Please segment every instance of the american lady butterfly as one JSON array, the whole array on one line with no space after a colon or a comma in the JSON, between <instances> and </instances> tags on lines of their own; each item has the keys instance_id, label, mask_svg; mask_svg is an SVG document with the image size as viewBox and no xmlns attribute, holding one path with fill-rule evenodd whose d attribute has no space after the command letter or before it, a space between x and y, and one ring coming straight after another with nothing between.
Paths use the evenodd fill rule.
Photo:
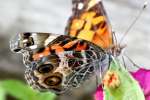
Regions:
<instances>
[{"instance_id":1,"label":"american lady butterfly","mask_svg":"<svg viewBox=\"0 0 150 100\"><path fill-rule=\"evenodd\" d=\"M62 93L67 90L73 87L78 87L92 76L98 71L103 75L107 70L109 66L110 59L110 55L113 55L113 51L117 49L111 49L111 47L114 47L113 36L109 22L104 8L101 0L72 0L73 7L72 10L72 16L70 17L65 31L66 35L60 35L49 33L29 33L31 32L17 34L17 36L12 39L10 43L10 47L13 52L19 53L23 54L23 60L26 67L25 77L29 85L30 85L34 88L42 91L49 90L56 93Z\"/></svg>"}]
</instances>

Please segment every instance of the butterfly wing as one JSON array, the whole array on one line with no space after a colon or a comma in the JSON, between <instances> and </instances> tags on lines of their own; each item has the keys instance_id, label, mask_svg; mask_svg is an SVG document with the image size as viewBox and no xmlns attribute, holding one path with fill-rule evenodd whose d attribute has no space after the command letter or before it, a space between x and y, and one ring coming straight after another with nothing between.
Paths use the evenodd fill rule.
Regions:
<instances>
[{"instance_id":1,"label":"butterfly wing","mask_svg":"<svg viewBox=\"0 0 150 100\"><path fill-rule=\"evenodd\" d=\"M36 33L31 32L27 32L25 33L20 33L16 35L16 36L11 39L10 43L10 47L11 51L18 53L21 53L25 50L32 50L34 52L38 52L40 49L45 47L46 46L54 39L58 36L60 35L49 33L40 33L34 32Z\"/></svg>"},{"instance_id":2,"label":"butterfly wing","mask_svg":"<svg viewBox=\"0 0 150 100\"><path fill-rule=\"evenodd\" d=\"M90 77L90 76L94 74L95 70L99 68L100 64L104 64L102 62L103 58L108 60L105 56L107 55L102 48L88 41L74 37L73 37L66 35L57 35L49 33L21 33L16 36L16 37L12 39L10 44L11 46L11 50L18 53L22 53L25 66L27 67L25 74L26 79L27 81L32 87L43 91L48 90L52 91L56 93L61 93L70 87L77 87ZM103 69L107 69L107 66L103 66Z\"/></svg>"},{"instance_id":3,"label":"butterfly wing","mask_svg":"<svg viewBox=\"0 0 150 100\"><path fill-rule=\"evenodd\" d=\"M33 32L35 33L31 32L27 32L25 33L20 33L16 35L16 36L11 39L10 43L10 47L11 51L15 52L16 53L21 53L23 56L23 61L26 67L29 67L31 62L34 60L32 56L37 53L43 51L48 44L54 39L60 35L49 33L41 33Z\"/></svg>"},{"instance_id":4,"label":"butterfly wing","mask_svg":"<svg viewBox=\"0 0 150 100\"><path fill-rule=\"evenodd\" d=\"M97 52L91 48L91 50L87 50L77 51L70 50L55 54L55 53L52 54L41 58L41 59L36 61L32 63L32 67L31 67L26 70L25 77L28 83L29 84L34 88L42 91L43 90L49 90L59 94L64 92L70 88L74 87L78 87L88 79L92 76L93 76L96 69L97 68L100 66L101 66L101 60L107 59L105 53L101 51ZM107 66L103 66L103 72L106 71L104 67L106 67Z\"/></svg>"},{"instance_id":5,"label":"butterfly wing","mask_svg":"<svg viewBox=\"0 0 150 100\"><path fill-rule=\"evenodd\" d=\"M79 0L73 0L73 16L70 18L69 23L66 29L66 33L71 36L65 35L57 35L49 33L22 33L17 35L16 38L12 39L11 43L11 50L18 53L22 53L24 58L24 64L28 67L25 74L27 80L29 84L36 88L43 90L50 90L56 92L62 92L65 88L70 86L73 87L77 87L88 78L89 78L91 74L95 71L95 67L99 69L100 64L103 64L102 61L103 56L107 55L102 48L108 48L112 43L112 39L111 32L104 9L102 3L93 0L89 1L83 0L77 1ZM99 63L94 65L97 61ZM109 59L104 57L104 59ZM103 68L105 67L107 66L103 66Z\"/></svg>"},{"instance_id":6,"label":"butterfly wing","mask_svg":"<svg viewBox=\"0 0 150 100\"><path fill-rule=\"evenodd\" d=\"M94 43L103 48L106 49L112 46L113 42L113 38L111 29L106 13L101 0L74 0L72 1L73 5L72 12L72 16L69 18L68 23L66 28L65 33L71 36L72 36L86 40L87 40Z\"/></svg>"}]
</instances>

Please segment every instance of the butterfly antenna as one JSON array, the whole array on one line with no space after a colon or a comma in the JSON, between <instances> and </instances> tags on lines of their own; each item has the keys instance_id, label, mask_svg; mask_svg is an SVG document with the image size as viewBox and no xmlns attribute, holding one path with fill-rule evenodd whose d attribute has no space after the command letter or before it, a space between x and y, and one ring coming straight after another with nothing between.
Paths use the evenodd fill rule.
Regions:
<instances>
[{"instance_id":1,"label":"butterfly antenna","mask_svg":"<svg viewBox=\"0 0 150 100\"><path fill-rule=\"evenodd\" d=\"M133 64L134 67L139 68L141 67L135 63L130 57L125 54L125 55L129 61Z\"/></svg>"},{"instance_id":2,"label":"butterfly antenna","mask_svg":"<svg viewBox=\"0 0 150 100\"><path fill-rule=\"evenodd\" d=\"M114 31L112 32L113 36L113 40L115 45L117 45L118 41L117 43L117 37Z\"/></svg>"},{"instance_id":3,"label":"butterfly antenna","mask_svg":"<svg viewBox=\"0 0 150 100\"><path fill-rule=\"evenodd\" d=\"M148 0L146 0L143 5L139 13L136 17L131 24L127 29L121 39L119 43L120 45L124 39L131 29L135 24L137 21L141 16L143 12L147 7L148 4Z\"/></svg>"},{"instance_id":4,"label":"butterfly antenna","mask_svg":"<svg viewBox=\"0 0 150 100\"><path fill-rule=\"evenodd\" d=\"M127 65L126 65L124 56L122 56L122 58L123 64L125 69L127 69Z\"/></svg>"},{"instance_id":5,"label":"butterfly antenna","mask_svg":"<svg viewBox=\"0 0 150 100\"><path fill-rule=\"evenodd\" d=\"M96 87L97 89L99 84L98 80L98 76L96 74Z\"/></svg>"},{"instance_id":6,"label":"butterfly antenna","mask_svg":"<svg viewBox=\"0 0 150 100\"><path fill-rule=\"evenodd\" d=\"M100 78L102 85L101 83L102 89L104 89L104 86L102 80L103 82L102 73L102 66L100 69Z\"/></svg>"}]
</instances>

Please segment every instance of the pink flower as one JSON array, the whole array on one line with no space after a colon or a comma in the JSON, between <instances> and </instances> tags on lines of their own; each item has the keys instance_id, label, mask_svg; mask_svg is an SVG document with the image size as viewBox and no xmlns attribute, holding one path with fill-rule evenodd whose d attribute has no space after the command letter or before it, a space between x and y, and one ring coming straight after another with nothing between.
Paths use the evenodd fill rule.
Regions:
<instances>
[{"instance_id":1,"label":"pink flower","mask_svg":"<svg viewBox=\"0 0 150 100\"><path fill-rule=\"evenodd\" d=\"M103 100L103 90L101 86L101 84L97 89L95 95L94 94L95 100Z\"/></svg>"},{"instance_id":2,"label":"pink flower","mask_svg":"<svg viewBox=\"0 0 150 100\"><path fill-rule=\"evenodd\" d=\"M142 69L137 70L139 71L133 72L131 73L134 78L138 81L142 89L143 89L146 100L150 100L150 70Z\"/></svg>"},{"instance_id":3,"label":"pink flower","mask_svg":"<svg viewBox=\"0 0 150 100\"><path fill-rule=\"evenodd\" d=\"M150 70L142 69L143 68L139 69L139 70L135 72L131 72L132 76L138 81L140 85L143 90L146 100L150 100ZM101 86L101 84L97 89L95 95L94 93L95 100L104 100L103 97L103 90Z\"/></svg>"}]
</instances>

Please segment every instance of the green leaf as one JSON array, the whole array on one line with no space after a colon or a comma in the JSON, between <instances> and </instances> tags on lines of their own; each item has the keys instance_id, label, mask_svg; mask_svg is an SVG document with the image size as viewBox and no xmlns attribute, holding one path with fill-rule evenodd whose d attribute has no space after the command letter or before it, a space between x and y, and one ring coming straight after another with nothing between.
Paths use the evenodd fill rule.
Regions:
<instances>
[{"instance_id":1,"label":"green leaf","mask_svg":"<svg viewBox=\"0 0 150 100\"><path fill-rule=\"evenodd\" d=\"M30 88L26 85L19 81L13 80L6 80L1 82L3 87L7 93L19 99L24 100L34 100L35 92L33 92L31 88Z\"/></svg>"},{"instance_id":2,"label":"green leaf","mask_svg":"<svg viewBox=\"0 0 150 100\"><path fill-rule=\"evenodd\" d=\"M38 93L38 98L35 100L54 100L56 96L56 95L50 92L47 92L43 93Z\"/></svg>"},{"instance_id":3,"label":"green leaf","mask_svg":"<svg viewBox=\"0 0 150 100\"><path fill-rule=\"evenodd\" d=\"M1 84L3 88L6 92L12 96L13 96L18 99L21 100L54 100L54 99L56 96L52 93L49 92L43 93L38 92L32 89L28 86L21 82L16 80L4 80L6 81L2 81Z\"/></svg>"},{"instance_id":4,"label":"green leaf","mask_svg":"<svg viewBox=\"0 0 150 100\"><path fill-rule=\"evenodd\" d=\"M1 87L1 82L0 84L0 100L5 100L5 97L6 93L2 86Z\"/></svg>"}]
</instances>

